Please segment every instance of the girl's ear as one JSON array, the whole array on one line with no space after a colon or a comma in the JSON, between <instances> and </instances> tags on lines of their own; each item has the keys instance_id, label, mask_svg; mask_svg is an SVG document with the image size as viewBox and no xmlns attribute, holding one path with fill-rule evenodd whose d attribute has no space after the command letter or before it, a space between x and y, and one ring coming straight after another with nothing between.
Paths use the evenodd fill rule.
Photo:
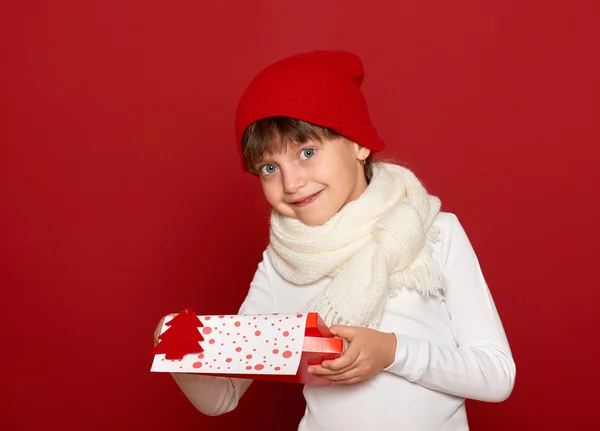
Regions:
<instances>
[{"instance_id":1,"label":"girl's ear","mask_svg":"<svg viewBox=\"0 0 600 431\"><path fill-rule=\"evenodd\" d=\"M356 154L357 159L362 163L367 159L370 154L371 150L367 148L355 143L357 147Z\"/></svg>"}]
</instances>

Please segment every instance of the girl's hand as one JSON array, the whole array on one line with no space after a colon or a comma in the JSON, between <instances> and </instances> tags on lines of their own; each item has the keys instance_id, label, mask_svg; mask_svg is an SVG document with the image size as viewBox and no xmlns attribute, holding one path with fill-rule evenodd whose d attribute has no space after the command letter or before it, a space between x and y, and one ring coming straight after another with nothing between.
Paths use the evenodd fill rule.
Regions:
<instances>
[{"instance_id":1,"label":"girl's hand","mask_svg":"<svg viewBox=\"0 0 600 431\"><path fill-rule=\"evenodd\" d=\"M156 346L159 342L158 338L161 333L161 330L164 324L165 319L168 317L173 316L173 317L177 315L177 313L173 313L172 314L168 314L168 315L163 317L158 324L154 332L154 346Z\"/></svg>"},{"instance_id":2,"label":"girl's hand","mask_svg":"<svg viewBox=\"0 0 600 431\"><path fill-rule=\"evenodd\" d=\"M344 338L349 342L349 346L339 359L325 361L321 364L309 367L309 372L339 384L349 384L361 382L369 379L394 362L397 341L395 335L391 333L386 333L371 329L359 327L343 326L338 325L330 328L334 335Z\"/></svg>"}]
</instances>

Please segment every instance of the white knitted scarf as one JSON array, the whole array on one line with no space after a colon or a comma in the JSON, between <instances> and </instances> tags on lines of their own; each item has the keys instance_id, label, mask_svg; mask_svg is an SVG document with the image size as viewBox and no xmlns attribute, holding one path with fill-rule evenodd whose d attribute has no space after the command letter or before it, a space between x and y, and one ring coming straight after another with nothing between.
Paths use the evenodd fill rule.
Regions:
<instances>
[{"instance_id":1,"label":"white knitted scarf","mask_svg":"<svg viewBox=\"0 0 600 431\"><path fill-rule=\"evenodd\" d=\"M425 296L441 294L444 284L442 271L433 259L430 243L438 240L439 232L432 224L440 209L440 199L430 195L411 171L398 165L376 162L371 182L359 198L347 204L324 225L310 227L295 219L283 217L273 210L271 217L270 242L267 253L274 268L283 278L293 284L306 285L328 276L332 279L325 289L309 303L307 311L317 311L328 326L336 324L376 328L388 296L394 296L397 287L413 288Z\"/></svg>"}]
</instances>

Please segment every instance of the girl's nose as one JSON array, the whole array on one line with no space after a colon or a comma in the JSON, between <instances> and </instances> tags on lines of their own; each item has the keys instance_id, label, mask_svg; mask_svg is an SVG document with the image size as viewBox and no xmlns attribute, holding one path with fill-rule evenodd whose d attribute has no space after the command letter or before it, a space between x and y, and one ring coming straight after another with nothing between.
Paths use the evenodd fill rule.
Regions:
<instances>
[{"instance_id":1,"label":"girl's nose","mask_svg":"<svg viewBox=\"0 0 600 431\"><path fill-rule=\"evenodd\" d=\"M298 166L295 165L287 167L282 172L283 188L286 193L292 194L296 192L306 184L304 173L304 170Z\"/></svg>"}]
</instances>

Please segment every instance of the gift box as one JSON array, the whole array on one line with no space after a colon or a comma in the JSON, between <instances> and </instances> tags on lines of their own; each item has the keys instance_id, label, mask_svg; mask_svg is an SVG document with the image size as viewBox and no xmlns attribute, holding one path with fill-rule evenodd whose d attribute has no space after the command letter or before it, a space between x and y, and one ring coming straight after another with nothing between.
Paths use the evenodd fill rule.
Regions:
<instances>
[{"instance_id":1,"label":"gift box","mask_svg":"<svg viewBox=\"0 0 600 431\"><path fill-rule=\"evenodd\" d=\"M330 385L330 381L308 373L308 367L341 356L345 346L343 339L335 337L317 313L304 313L241 315L196 315L193 311L188 309L173 317L165 319L159 340L152 352L154 356L151 368L151 372L189 373L318 385Z\"/></svg>"}]
</instances>

